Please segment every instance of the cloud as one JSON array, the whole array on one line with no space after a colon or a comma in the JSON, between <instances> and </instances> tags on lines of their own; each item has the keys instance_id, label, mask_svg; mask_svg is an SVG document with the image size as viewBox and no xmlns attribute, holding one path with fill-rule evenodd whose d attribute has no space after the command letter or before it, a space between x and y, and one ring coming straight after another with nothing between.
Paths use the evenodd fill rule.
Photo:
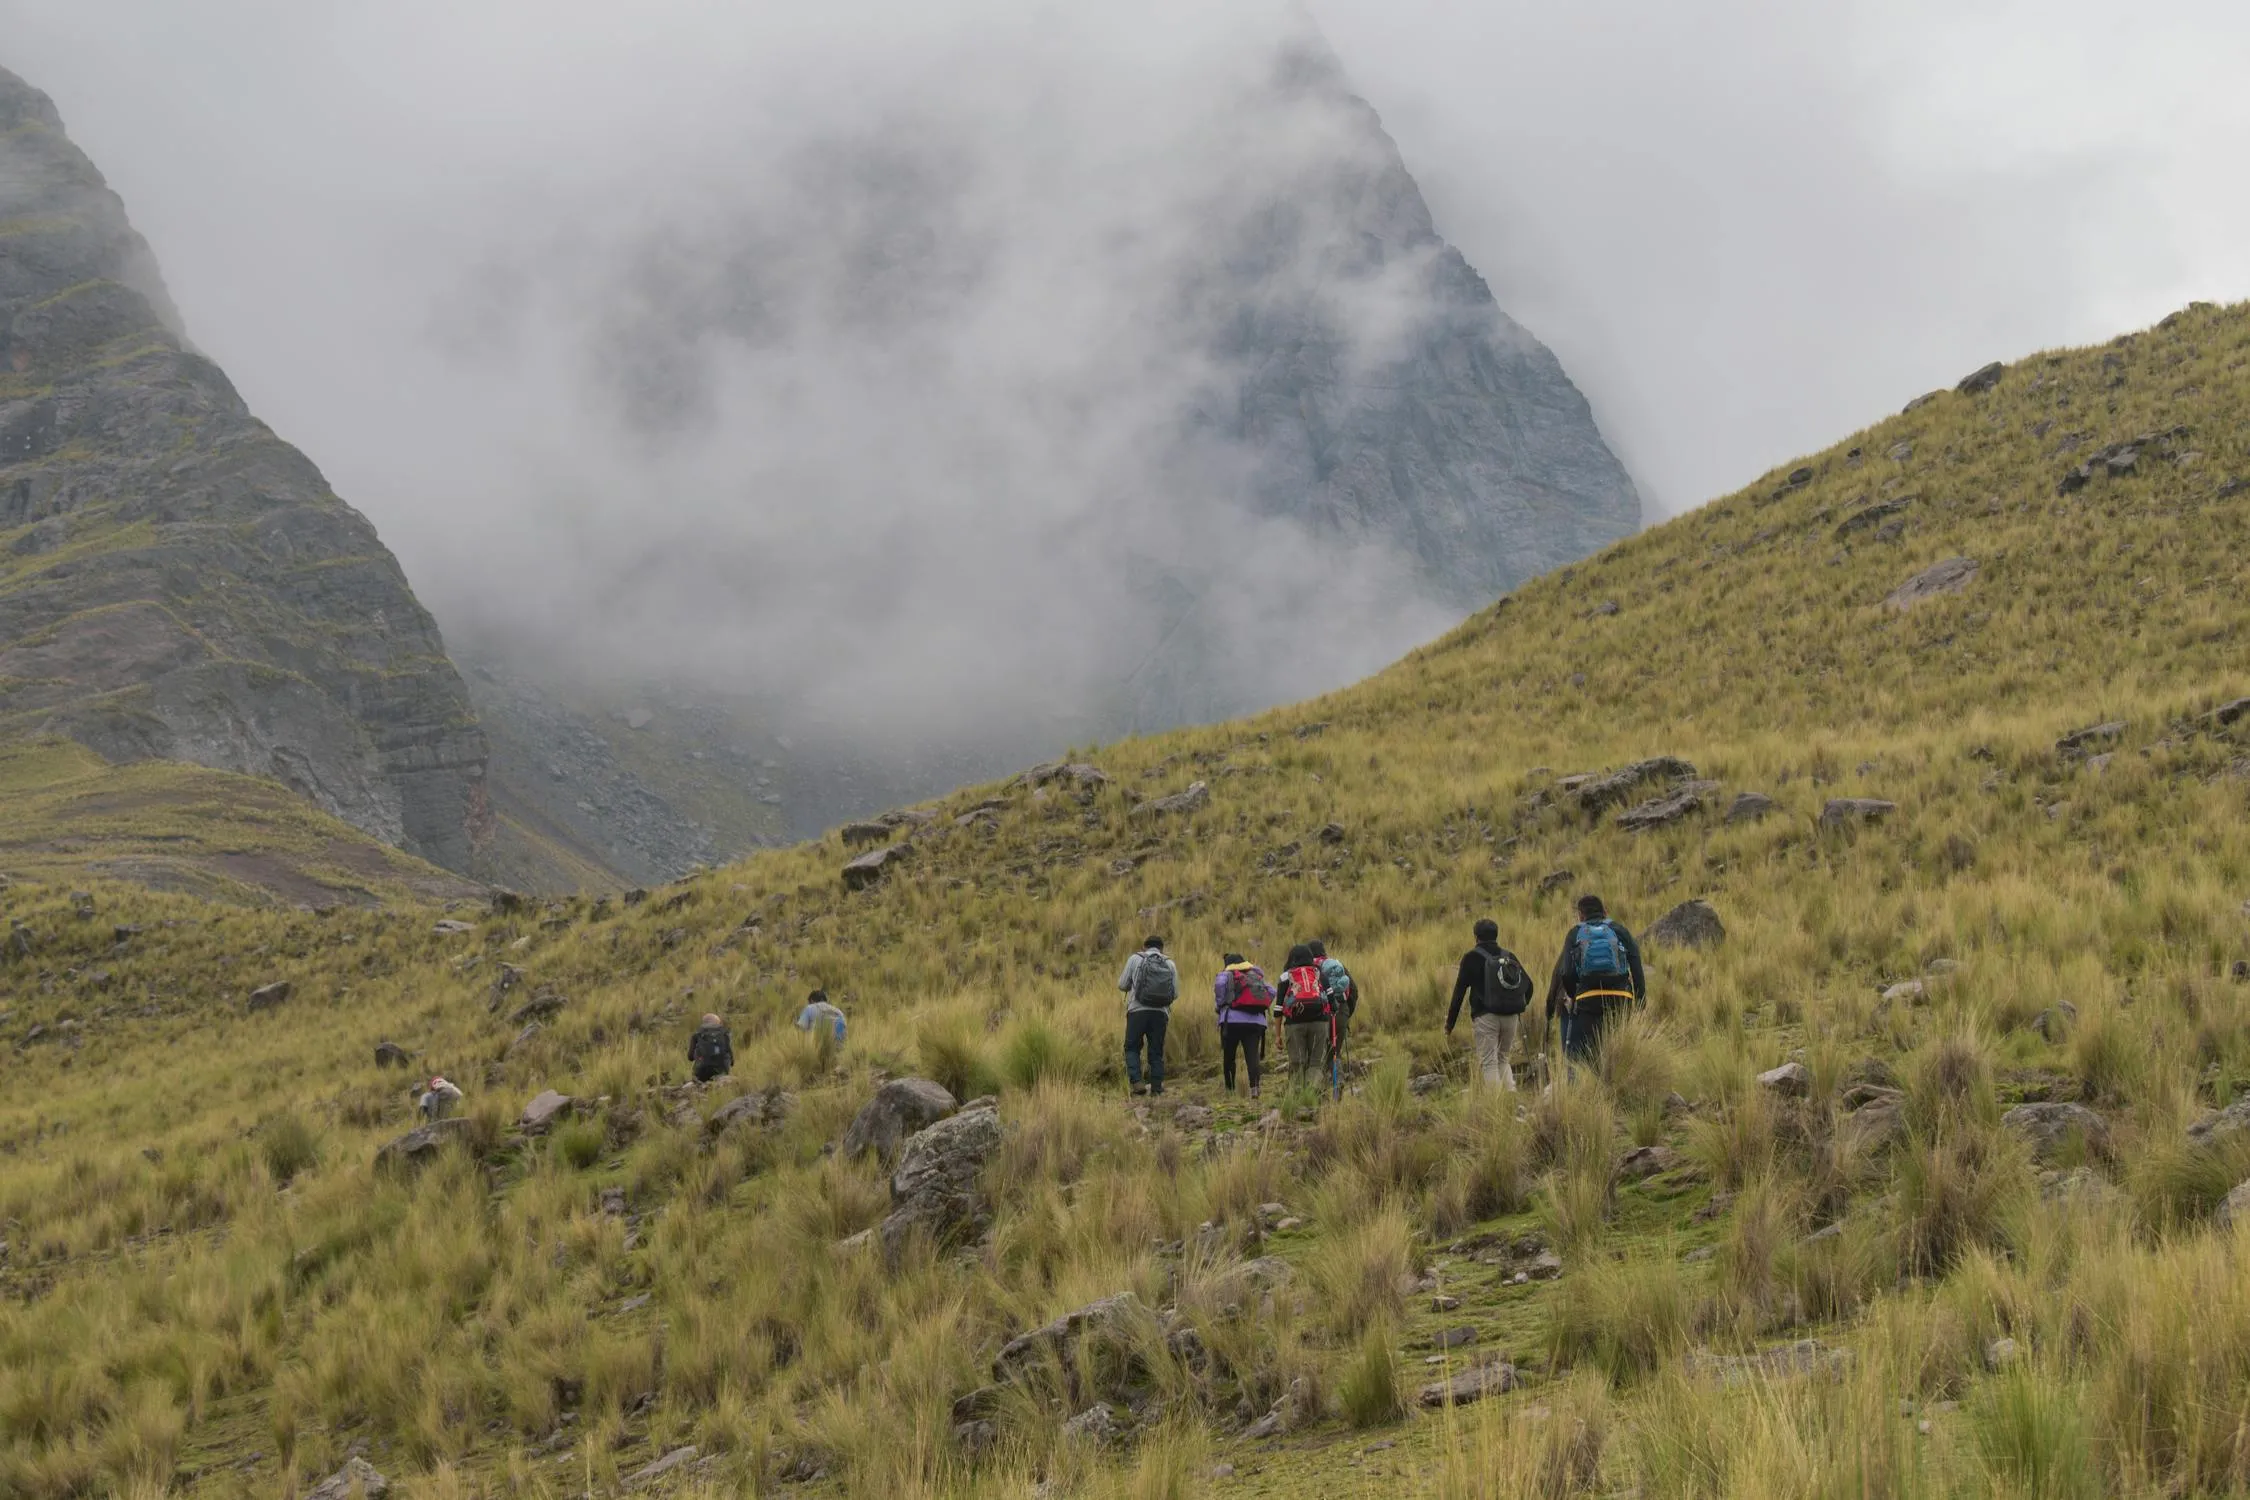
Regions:
<instances>
[{"instance_id":1,"label":"cloud","mask_svg":"<svg viewBox=\"0 0 2250 1500\"><path fill-rule=\"evenodd\" d=\"M1372 542L1344 561L1260 508L1243 453L1180 418L1237 375L1209 323L1273 213L1290 204L1308 219L1264 282L1283 300L1332 281L1340 220L1306 176L1352 148L1351 121L1317 103L1251 109L1291 13L1265 0L1119 7L853 0L817 7L525 0L323 8L289 0L0 0L8 62L51 91L155 244L194 336L382 529L448 627L623 675L661 669L932 735L1008 718L1052 731L1282 700L1371 669L1447 620L1404 556ZM1313 0L1314 16L1401 143L1446 233L1589 391L1607 433L1661 509L1699 503L1993 358L2107 334L2197 296L2244 295L2242 200L2213 189L2243 156L2250 26L2238 7L2185 3L2129 19L2085 0L1883 3ZM1412 323L1420 291L1410 262L1322 304L1365 364ZM1196 698L1173 670L1187 639L1219 666Z\"/></svg>"}]
</instances>

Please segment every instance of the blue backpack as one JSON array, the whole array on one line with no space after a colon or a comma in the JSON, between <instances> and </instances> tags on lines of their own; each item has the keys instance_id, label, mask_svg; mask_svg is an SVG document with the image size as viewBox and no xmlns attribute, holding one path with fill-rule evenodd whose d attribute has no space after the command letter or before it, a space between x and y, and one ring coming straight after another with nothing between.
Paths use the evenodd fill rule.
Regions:
<instances>
[{"instance_id":1,"label":"blue backpack","mask_svg":"<svg viewBox=\"0 0 2250 1500\"><path fill-rule=\"evenodd\" d=\"M1575 933L1576 971L1581 979L1619 979L1628 977L1630 972L1623 945L1613 925L1607 919L1581 923Z\"/></svg>"}]
</instances>

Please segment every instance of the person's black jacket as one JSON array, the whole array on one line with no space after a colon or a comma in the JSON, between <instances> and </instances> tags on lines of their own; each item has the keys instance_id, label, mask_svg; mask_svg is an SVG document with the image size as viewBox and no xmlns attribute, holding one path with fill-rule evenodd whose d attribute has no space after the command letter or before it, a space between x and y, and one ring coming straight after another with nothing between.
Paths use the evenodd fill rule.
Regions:
<instances>
[{"instance_id":1,"label":"person's black jacket","mask_svg":"<svg viewBox=\"0 0 2250 1500\"><path fill-rule=\"evenodd\" d=\"M1506 951L1495 941L1488 943L1480 943L1465 954L1461 961L1449 1006L1446 1029L1451 1032L1459 1018L1464 998L1468 1000L1470 1017L1500 1013L1496 1005L1486 993L1487 959Z\"/></svg>"},{"instance_id":2,"label":"person's black jacket","mask_svg":"<svg viewBox=\"0 0 2250 1500\"><path fill-rule=\"evenodd\" d=\"M713 1077L723 1076L731 1071L734 1063L730 1034L724 1026L716 1027L699 1027L691 1039L688 1050L688 1059L700 1067L708 1063L714 1065Z\"/></svg>"},{"instance_id":3,"label":"person's black jacket","mask_svg":"<svg viewBox=\"0 0 2250 1500\"><path fill-rule=\"evenodd\" d=\"M1565 1000L1575 1000L1584 990L1593 988L1594 984L1582 982L1576 968L1576 937L1580 924L1575 924L1566 936L1552 975L1546 1002L1546 1015L1550 1024ZM1623 924L1605 917L1617 936L1630 970L1630 987L1635 1003L1645 999L1646 987L1642 958L1636 939Z\"/></svg>"}]
</instances>

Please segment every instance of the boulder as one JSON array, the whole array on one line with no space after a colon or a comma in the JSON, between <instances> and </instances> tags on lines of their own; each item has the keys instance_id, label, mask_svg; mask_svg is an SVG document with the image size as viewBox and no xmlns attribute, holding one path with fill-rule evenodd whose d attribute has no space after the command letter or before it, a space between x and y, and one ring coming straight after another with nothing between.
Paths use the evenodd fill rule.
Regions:
<instances>
[{"instance_id":1,"label":"boulder","mask_svg":"<svg viewBox=\"0 0 2250 1500\"><path fill-rule=\"evenodd\" d=\"M1129 1432L1129 1424L1120 1419L1114 1409L1106 1402L1098 1402L1064 1422L1060 1433L1066 1441L1105 1447L1120 1444Z\"/></svg>"},{"instance_id":2,"label":"boulder","mask_svg":"<svg viewBox=\"0 0 2250 1500\"><path fill-rule=\"evenodd\" d=\"M1984 1348L1984 1364L1988 1371L1996 1373L2017 1363L2022 1357L2021 1347L2015 1338L2003 1336L1989 1341Z\"/></svg>"},{"instance_id":3,"label":"boulder","mask_svg":"<svg viewBox=\"0 0 2250 1500\"><path fill-rule=\"evenodd\" d=\"M848 862L842 869L842 879L846 889L855 892L870 888L884 879L894 867L911 858L911 847L905 844L891 844L870 851Z\"/></svg>"},{"instance_id":4,"label":"boulder","mask_svg":"<svg viewBox=\"0 0 2250 1500\"><path fill-rule=\"evenodd\" d=\"M1040 788L1059 781L1065 781L1085 790L1096 789L1109 783L1110 777L1096 766L1084 763L1051 763L1035 767L1025 775L1025 779L1033 788Z\"/></svg>"},{"instance_id":5,"label":"boulder","mask_svg":"<svg viewBox=\"0 0 2250 1500\"><path fill-rule=\"evenodd\" d=\"M992 1368L994 1381L1004 1385L1026 1382L1043 1369L1056 1368L1073 1391L1089 1378L1094 1388L1083 1395L1116 1395L1129 1388L1146 1373L1140 1352L1155 1335L1157 1325L1153 1314L1132 1292L1121 1292L1079 1308L1039 1328L1007 1341L996 1356Z\"/></svg>"},{"instance_id":6,"label":"boulder","mask_svg":"<svg viewBox=\"0 0 2250 1500\"><path fill-rule=\"evenodd\" d=\"M545 1030L541 1023L535 1021L527 1024L507 1046L503 1053L503 1057L512 1057L530 1045Z\"/></svg>"},{"instance_id":7,"label":"boulder","mask_svg":"<svg viewBox=\"0 0 2250 1500\"><path fill-rule=\"evenodd\" d=\"M2230 1229L2240 1222L2250 1222L2250 1180L2246 1180L2233 1188L2216 1208L2213 1215L2214 1222L2220 1229Z\"/></svg>"},{"instance_id":8,"label":"boulder","mask_svg":"<svg viewBox=\"0 0 2250 1500\"><path fill-rule=\"evenodd\" d=\"M1962 379L1955 388L1959 393L1973 395L1990 391L2000 383L2006 367L2002 362L1992 362L1978 369Z\"/></svg>"},{"instance_id":9,"label":"boulder","mask_svg":"<svg viewBox=\"0 0 2250 1500\"><path fill-rule=\"evenodd\" d=\"M573 1098L548 1088L535 1096L525 1107L518 1123L524 1133L532 1135L544 1134L556 1121L572 1112L575 1102Z\"/></svg>"},{"instance_id":10,"label":"boulder","mask_svg":"<svg viewBox=\"0 0 2250 1500\"><path fill-rule=\"evenodd\" d=\"M1340 823L1331 822L1322 826L1318 833L1319 841L1327 845L1338 845L1344 843L1348 835L1346 828Z\"/></svg>"},{"instance_id":11,"label":"boulder","mask_svg":"<svg viewBox=\"0 0 2250 1500\"><path fill-rule=\"evenodd\" d=\"M1881 821L1897 810L1894 802L1872 798L1833 798L1825 804L1818 821L1822 829L1831 830Z\"/></svg>"},{"instance_id":12,"label":"boulder","mask_svg":"<svg viewBox=\"0 0 2250 1500\"><path fill-rule=\"evenodd\" d=\"M1566 778L1565 792L1583 813L1597 816L1609 808L1623 803L1639 789L1652 783L1688 781L1696 777L1696 769L1690 762L1668 755L1644 759L1607 774L1582 778Z\"/></svg>"},{"instance_id":13,"label":"boulder","mask_svg":"<svg viewBox=\"0 0 2250 1500\"><path fill-rule=\"evenodd\" d=\"M1620 813L1616 820L1619 826L1629 831L1642 831L1669 825L1701 809L1719 789L1719 783L1707 780L1692 780L1681 784L1662 797L1642 802Z\"/></svg>"},{"instance_id":14,"label":"boulder","mask_svg":"<svg viewBox=\"0 0 2250 1500\"><path fill-rule=\"evenodd\" d=\"M1725 820L1730 825L1748 823L1760 821L1777 810L1778 804L1770 797L1760 793L1747 791L1738 794L1729 806Z\"/></svg>"},{"instance_id":15,"label":"boulder","mask_svg":"<svg viewBox=\"0 0 2250 1500\"><path fill-rule=\"evenodd\" d=\"M785 1122L795 1103L795 1097L777 1085L767 1089L750 1091L730 1100L713 1113L704 1126L708 1135L717 1136L737 1125L777 1127Z\"/></svg>"},{"instance_id":16,"label":"boulder","mask_svg":"<svg viewBox=\"0 0 2250 1500\"><path fill-rule=\"evenodd\" d=\"M1715 909L1702 899L1692 899L1677 906L1658 920L1646 933L1648 941L1659 946L1699 948L1718 945L1726 939L1726 929Z\"/></svg>"},{"instance_id":17,"label":"boulder","mask_svg":"<svg viewBox=\"0 0 2250 1500\"><path fill-rule=\"evenodd\" d=\"M1233 1266L1213 1276L1208 1288L1211 1297L1216 1304L1249 1304L1253 1299L1287 1285L1293 1280L1295 1272L1291 1263L1277 1256L1265 1256Z\"/></svg>"},{"instance_id":18,"label":"boulder","mask_svg":"<svg viewBox=\"0 0 2250 1500\"><path fill-rule=\"evenodd\" d=\"M520 1026L530 1022L545 1022L553 1019L567 1005L567 997L552 987L543 987L514 1011L508 1018L509 1024Z\"/></svg>"},{"instance_id":19,"label":"boulder","mask_svg":"<svg viewBox=\"0 0 2250 1500\"><path fill-rule=\"evenodd\" d=\"M872 821L847 822L839 831L844 844L856 846L891 842L893 830L889 825Z\"/></svg>"},{"instance_id":20,"label":"boulder","mask_svg":"<svg viewBox=\"0 0 2250 1500\"><path fill-rule=\"evenodd\" d=\"M2064 1040L2077 1019L2078 1012L2076 1006L2068 1000L2059 1000L2055 1005L2040 1012L2031 1024L2048 1042L2058 1044Z\"/></svg>"},{"instance_id":21,"label":"boulder","mask_svg":"<svg viewBox=\"0 0 2250 1500\"><path fill-rule=\"evenodd\" d=\"M2108 1124L2099 1114L2083 1105L2066 1102L2043 1102L2018 1105L2003 1114L2002 1124L2025 1138L2039 1160L2053 1160L2074 1137L2083 1139L2087 1149L2097 1155L2106 1155L2109 1147Z\"/></svg>"},{"instance_id":22,"label":"boulder","mask_svg":"<svg viewBox=\"0 0 2250 1500\"><path fill-rule=\"evenodd\" d=\"M2072 731L2058 740L2055 747L2058 753L2066 755L2087 751L2096 745L2111 743L2121 738L2130 726L2124 721L2112 721Z\"/></svg>"},{"instance_id":23,"label":"boulder","mask_svg":"<svg viewBox=\"0 0 2250 1500\"><path fill-rule=\"evenodd\" d=\"M1892 591L1883 602L1889 608L1904 611L1932 598L1960 592L1976 579L1980 569L1979 561L1970 558L1956 557L1935 564L1912 576Z\"/></svg>"},{"instance_id":24,"label":"boulder","mask_svg":"<svg viewBox=\"0 0 2250 1500\"><path fill-rule=\"evenodd\" d=\"M387 1494L390 1488L389 1480L363 1458L355 1456L348 1459L340 1470L304 1494L303 1500L377 1500Z\"/></svg>"},{"instance_id":25,"label":"boulder","mask_svg":"<svg viewBox=\"0 0 2250 1500\"><path fill-rule=\"evenodd\" d=\"M1149 818L1194 813L1209 805L1211 795L1207 783L1198 780L1181 793L1144 803L1133 810L1132 816L1136 818Z\"/></svg>"},{"instance_id":26,"label":"boulder","mask_svg":"<svg viewBox=\"0 0 2250 1500\"><path fill-rule=\"evenodd\" d=\"M629 908L636 907L646 902L650 898L647 888L633 887L623 891L621 898L623 905Z\"/></svg>"},{"instance_id":27,"label":"boulder","mask_svg":"<svg viewBox=\"0 0 2250 1500\"><path fill-rule=\"evenodd\" d=\"M1836 541L1846 541L1859 533L1876 529L1892 518L1909 509L1915 502L1915 496L1903 496L1869 505L1848 517L1835 528L1833 535Z\"/></svg>"},{"instance_id":28,"label":"boulder","mask_svg":"<svg viewBox=\"0 0 2250 1500\"><path fill-rule=\"evenodd\" d=\"M444 936L462 935L476 931L474 923L449 918L440 920L433 924L432 930L434 934Z\"/></svg>"},{"instance_id":29,"label":"boulder","mask_svg":"<svg viewBox=\"0 0 2250 1500\"><path fill-rule=\"evenodd\" d=\"M1473 1326L1464 1325L1441 1330L1432 1336L1429 1342L1433 1349L1444 1351L1465 1347L1476 1342L1479 1336L1478 1330Z\"/></svg>"},{"instance_id":30,"label":"boulder","mask_svg":"<svg viewBox=\"0 0 2250 1500\"><path fill-rule=\"evenodd\" d=\"M906 1139L951 1115L960 1107L957 1100L942 1086L928 1079L909 1078L887 1081L858 1113L842 1137L840 1151L848 1160L871 1151L887 1165L895 1159Z\"/></svg>"},{"instance_id":31,"label":"boulder","mask_svg":"<svg viewBox=\"0 0 2250 1500\"><path fill-rule=\"evenodd\" d=\"M1902 1098L1895 1096L1875 1098L1861 1104L1837 1122L1836 1135L1839 1144L1859 1154L1873 1156L1904 1141L1907 1131Z\"/></svg>"},{"instance_id":32,"label":"boulder","mask_svg":"<svg viewBox=\"0 0 2250 1500\"><path fill-rule=\"evenodd\" d=\"M2250 1098L2245 1098L2217 1111L2206 1114L2188 1127L2187 1136L2191 1145L2202 1147L2215 1146L2250 1128Z\"/></svg>"},{"instance_id":33,"label":"boulder","mask_svg":"<svg viewBox=\"0 0 2250 1500\"><path fill-rule=\"evenodd\" d=\"M1469 1404L1516 1389L1519 1379L1513 1366L1503 1360L1477 1365L1451 1378L1423 1385L1418 1394L1416 1403L1427 1410Z\"/></svg>"},{"instance_id":34,"label":"boulder","mask_svg":"<svg viewBox=\"0 0 2250 1500\"><path fill-rule=\"evenodd\" d=\"M252 1012L259 1012L275 1008L287 1002L293 996L293 984L288 981L278 981L253 989L248 996L247 1009Z\"/></svg>"},{"instance_id":35,"label":"boulder","mask_svg":"<svg viewBox=\"0 0 2250 1500\"><path fill-rule=\"evenodd\" d=\"M877 1230L887 1258L894 1262L917 1234L942 1247L982 1230L990 1221L981 1181L983 1172L1005 1137L996 1109L985 1105L954 1114L907 1139L891 1181L892 1210Z\"/></svg>"},{"instance_id":36,"label":"boulder","mask_svg":"<svg viewBox=\"0 0 2250 1500\"><path fill-rule=\"evenodd\" d=\"M1650 1145L1636 1148L1627 1152L1620 1158L1617 1168L1617 1175L1620 1181L1635 1182L1673 1170L1681 1162L1678 1153L1669 1147L1661 1145Z\"/></svg>"},{"instance_id":37,"label":"boulder","mask_svg":"<svg viewBox=\"0 0 2250 1500\"><path fill-rule=\"evenodd\" d=\"M461 1118L447 1118L426 1123L381 1147L374 1158L378 1170L399 1171L417 1170L435 1159L448 1143L461 1136L470 1122Z\"/></svg>"},{"instance_id":38,"label":"boulder","mask_svg":"<svg viewBox=\"0 0 2250 1500\"><path fill-rule=\"evenodd\" d=\"M378 1043L374 1050L374 1062L380 1068L407 1068L411 1062L411 1054L399 1044L387 1040Z\"/></svg>"},{"instance_id":39,"label":"boulder","mask_svg":"<svg viewBox=\"0 0 2250 1500\"><path fill-rule=\"evenodd\" d=\"M1809 1095L1814 1081L1812 1072L1804 1063L1791 1061L1758 1075L1756 1081L1760 1087L1787 1097L1803 1099Z\"/></svg>"},{"instance_id":40,"label":"boulder","mask_svg":"<svg viewBox=\"0 0 2250 1500\"><path fill-rule=\"evenodd\" d=\"M1926 1001L1927 987L1923 980L1911 979L1890 985L1881 992L1881 1002L1886 1005L1906 1004L1919 1005Z\"/></svg>"},{"instance_id":41,"label":"boulder","mask_svg":"<svg viewBox=\"0 0 2250 1500\"><path fill-rule=\"evenodd\" d=\"M694 1461L700 1450L696 1446L688 1445L673 1449L627 1476L623 1482L627 1489L641 1489Z\"/></svg>"}]
</instances>

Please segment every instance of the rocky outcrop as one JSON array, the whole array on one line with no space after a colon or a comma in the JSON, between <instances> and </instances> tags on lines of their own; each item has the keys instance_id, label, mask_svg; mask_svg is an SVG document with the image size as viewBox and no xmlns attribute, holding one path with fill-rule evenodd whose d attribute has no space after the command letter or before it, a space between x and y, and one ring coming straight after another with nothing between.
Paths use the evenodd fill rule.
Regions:
<instances>
[{"instance_id":1,"label":"rocky outcrop","mask_svg":"<svg viewBox=\"0 0 2250 1500\"><path fill-rule=\"evenodd\" d=\"M390 1491L389 1480L365 1460L356 1456L348 1459L342 1468L305 1494L304 1500L382 1500Z\"/></svg>"},{"instance_id":2,"label":"rocky outcrop","mask_svg":"<svg viewBox=\"0 0 2250 1500\"><path fill-rule=\"evenodd\" d=\"M1660 946L1689 947L1717 946L1726 939L1726 929L1716 910L1702 899L1692 899L1675 907L1658 920L1647 932L1648 942Z\"/></svg>"},{"instance_id":3,"label":"rocky outcrop","mask_svg":"<svg viewBox=\"0 0 2250 1500\"><path fill-rule=\"evenodd\" d=\"M2109 1154L2109 1128L2102 1116L2086 1106L2069 1102L2040 1102L2017 1105L2002 1116L2002 1125L2024 1138L2040 1161L2050 1161L2065 1153L2075 1142L2097 1157Z\"/></svg>"},{"instance_id":4,"label":"rocky outcrop","mask_svg":"<svg viewBox=\"0 0 2250 1500\"><path fill-rule=\"evenodd\" d=\"M1929 599L1960 592L1976 579L1980 569L1979 561L1970 558L1958 557L1942 561L1913 575L1886 596L1884 603L1892 609L1903 611Z\"/></svg>"},{"instance_id":5,"label":"rocky outcrop","mask_svg":"<svg viewBox=\"0 0 2250 1500\"><path fill-rule=\"evenodd\" d=\"M218 367L190 348L150 253L92 163L71 143L48 97L0 69L0 546L0 552L31 560L0 572L0 735L62 733L116 762L171 759L274 779L371 836L461 870L490 830L484 788L486 743L435 626L369 523L334 494L313 464L256 420Z\"/></svg>"},{"instance_id":6,"label":"rocky outcrop","mask_svg":"<svg viewBox=\"0 0 2250 1500\"><path fill-rule=\"evenodd\" d=\"M871 1152L887 1164L895 1159L904 1140L955 1113L959 1103L945 1087L927 1079L894 1079L884 1084L859 1112L841 1139L840 1152L847 1160Z\"/></svg>"},{"instance_id":7,"label":"rocky outcrop","mask_svg":"<svg viewBox=\"0 0 2250 1500\"><path fill-rule=\"evenodd\" d=\"M996 1109L987 1102L947 1118L912 1136L906 1143L891 1181L892 1210L876 1231L887 1258L895 1263L917 1236L941 1248L975 1234L989 1223L990 1208L980 1183L984 1170L1005 1136Z\"/></svg>"}]
</instances>

